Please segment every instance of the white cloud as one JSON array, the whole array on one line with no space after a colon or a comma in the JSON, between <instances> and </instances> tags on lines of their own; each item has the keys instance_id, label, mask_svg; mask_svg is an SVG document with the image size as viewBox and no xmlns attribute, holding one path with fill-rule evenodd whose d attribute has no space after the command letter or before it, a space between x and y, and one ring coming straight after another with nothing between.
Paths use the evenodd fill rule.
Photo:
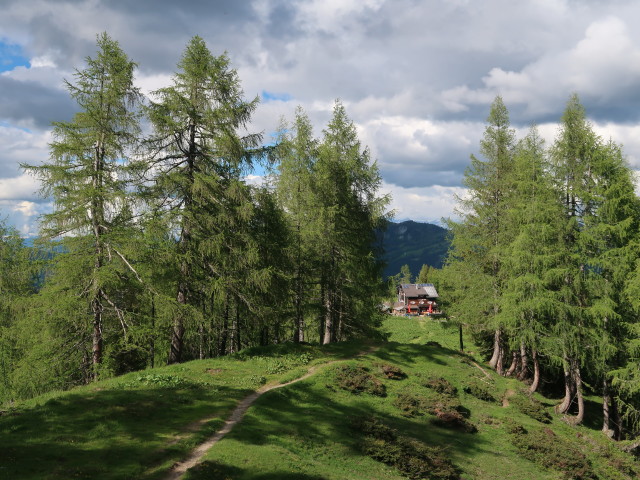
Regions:
<instances>
[{"instance_id":1,"label":"white cloud","mask_svg":"<svg viewBox=\"0 0 640 480\"><path fill-rule=\"evenodd\" d=\"M17 177L0 179L0 200L15 200L34 199L38 197L36 193L40 187L39 183L32 175L24 174Z\"/></svg>"},{"instance_id":2,"label":"white cloud","mask_svg":"<svg viewBox=\"0 0 640 480\"><path fill-rule=\"evenodd\" d=\"M384 183L381 189L381 193L387 193L391 194L392 198L390 209L394 211L396 221L412 220L439 224L443 218L455 218L454 209L456 205L456 195L463 196L466 190L461 187L444 187L440 186L405 188Z\"/></svg>"},{"instance_id":3,"label":"white cloud","mask_svg":"<svg viewBox=\"0 0 640 480\"><path fill-rule=\"evenodd\" d=\"M452 112L464 112L474 105L489 105L496 95L501 95L507 105L524 104L530 117L557 112L571 93L576 92L586 98L596 97L595 103L615 99L621 90L629 87L640 88L640 46L631 36L627 23L616 16L610 16L591 22L580 39L572 47L562 50L550 50L518 71L508 70L495 66L482 79L483 87L477 88L461 85L445 90L441 94L441 102L446 109Z\"/></svg>"},{"instance_id":4,"label":"white cloud","mask_svg":"<svg viewBox=\"0 0 640 480\"><path fill-rule=\"evenodd\" d=\"M31 217L38 214L36 207L36 203L30 201L21 201L17 203L13 206L13 211L18 212L27 217Z\"/></svg>"}]
</instances>

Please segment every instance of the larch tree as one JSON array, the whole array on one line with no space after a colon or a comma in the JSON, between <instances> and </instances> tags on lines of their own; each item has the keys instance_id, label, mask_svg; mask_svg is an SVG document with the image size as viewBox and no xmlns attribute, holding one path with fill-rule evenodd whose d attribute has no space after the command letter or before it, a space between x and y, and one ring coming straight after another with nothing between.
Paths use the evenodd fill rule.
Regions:
<instances>
[{"instance_id":1,"label":"larch tree","mask_svg":"<svg viewBox=\"0 0 640 480\"><path fill-rule=\"evenodd\" d=\"M480 150L483 160L472 155L470 165L466 171L463 182L468 190L467 196L458 199L458 212L462 218L461 222L449 222L449 228L453 231L452 246L449 255L449 269L453 272L456 263L463 263L463 269L471 269L475 273L460 277L459 289L476 292L474 298L483 300L470 305L471 309L468 314L479 329L492 332L493 351L489 364L502 374L505 344L499 313L503 285L502 264L501 257L513 234L505 220L512 185L513 155L515 144L515 131L510 127L509 114L499 95L492 104ZM481 282L477 285L465 284L472 281Z\"/></svg>"},{"instance_id":2,"label":"larch tree","mask_svg":"<svg viewBox=\"0 0 640 480\"><path fill-rule=\"evenodd\" d=\"M540 381L540 369L539 354L544 348L552 322L562 307L555 294L553 279L548 276L558 260L558 244L561 238L560 220L562 213L550 175L543 142L534 126L525 138L518 142L514 156L514 165L512 199L503 219L510 224L515 232L512 242L506 247L502 260L504 283L500 307L500 324L504 326L514 358L508 374L518 373L518 377L523 380L528 374L530 357L533 367L533 376L530 391L536 391Z\"/></svg>"},{"instance_id":3,"label":"larch tree","mask_svg":"<svg viewBox=\"0 0 640 480\"><path fill-rule=\"evenodd\" d=\"M378 303L371 299L382 294L381 265L377 260L376 229L383 227L387 217L388 196L378 194L381 180L377 165L370 160L368 149L363 149L357 135L355 125L347 116L345 108L340 102L336 102L332 118L324 132L323 138L318 148L318 157L313 170L313 194L316 207L315 220L315 243L313 247L318 254L320 293L323 314L320 324L321 339L324 344L356 335L369 328L368 319L374 319Z\"/></svg>"},{"instance_id":4,"label":"larch tree","mask_svg":"<svg viewBox=\"0 0 640 480\"><path fill-rule=\"evenodd\" d=\"M16 336L17 320L24 315L25 300L34 292L34 283L31 272L32 268L29 261L29 249L24 246L22 237L16 229L8 226L0 219L0 403L14 399L14 389L12 385L12 377L16 364L22 353L17 347Z\"/></svg>"},{"instance_id":5,"label":"larch tree","mask_svg":"<svg viewBox=\"0 0 640 480\"><path fill-rule=\"evenodd\" d=\"M50 145L51 162L40 165L22 165L25 169L40 179L42 185L41 196L54 198L54 211L43 216L42 236L51 239L63 238L64 252L60 257L72 255L75 262L83 264L81 283L76 286L76 293L86 299L92 316L92 376L96 378L103 355L104 315L109 311L118 318L126 331L122 310L115 302L114 288L121 280L115 272L127 270L117 244L126 239L126 230L131 225L132 211L127 196L127 160L139 133L139 91L134 85L135 63L130 60L116 41L103 32L97 39L98 50L95 57L86 59L86 68L75 72L75 83L66 82L66 86L79 108L71 122L54 122L53 141Z\"/></svg>"},{"instance_id":6,"label":"larch tree","mask_svg":"<svg viewBox=\"0 0 640 480\"><path fill-rule=\"evenodd\" d=\"M625 289L633 280L634 263L638 255L637 244L639 225L640 204L635 192L633 173L625 161L621 147L613 142L599 143L592 167L593 184L590 193L590 200L595 211L585 222L583 234L590 256L589 265L598 280L588 313L589 317L596 320L597 340L590 349L593 353L590 357L590 369L594 380L602 387L603 405L603 431L614 438L620 439L622 434L618 403L615 399L620 397L620 391L611 383L612 372L626 365L629 359L627 345L637 335L633 332L638 318L633 309L634 299L625 296Z\"/></svg>"},{"instance_id":7,"label":"larch tree","mask_svg":"<svg viewBox=\"0 0 640 480\"><path fill-rule=\"evenodd\" d=\"M302 109L297 108L294 120L291 125L283 124L280 130L277 149L277 164L276 189L279 202L286 211L292 233L291 255L294 267L292 282L292 289L294 324L294 342L305 341L305 315L309 309L307 298L313 282L314 261L315 257L312 248L313 225L315 204L312 194L312 174L317 157L318 142L314 135L310 120Z\"/></svg>"},{"instance_id":8,"label":"larch tree","mask_svg":"<svg viewBox=\"0 0 640 480\"><path fill-rule=\"evenodd\" d=\"M235 261L252 260L257 254L240 253L238 243L238 224L247 225L252 213L249 191L241 180L241 175L250 164L250 150L256 147L261 139L260 135L243 133L258 102L258 98L245 102L236 71L231 68L227 55L213 56L202 38L195 35L188 44L179 63L172 85L154 92L155 101L151 102L148 113L154 132L146 142L146 168L153 175L154 187L148 192L150 201L156 204L156 211L165 211L177 242L176 269L176 309L174 315L171 344L168 363L182 361L186 320L198 312L197 283L214 279L225 295L230 292L224 274L231 270L230 254L235 253ZM218 271L216 265L230 268L224 272ZM230 307L228 303L225 310L227 316ZM237 301L240 292L233 293ZM211 262L212 255L218 262Z\"/></svg>"},{"instance_id":9,"label":"larch tree","mask_svg":"<svg viewBox=\"0 0 640 480\"><path fill-rule=\"evenodd\" d=\"M630 246L637 230L636 203L631 176L623 161L619 147L611 143L605 144L593 131L577 95L573 95L569 100L561 122L560 131L552 150L553 167L563 209L563 235L559 250L562 254L555 270L560 298L565 306L564 312L558 316L553 329L557 339L555 357L564 369L565 397L557 407L558 412L567 413L575 396L578 409L577 414L569 420L573 423L579 423L584 419L583 372L590 371L604 381L605 404L610 402L608 390L607 371L617 355L618 332L623 323L624 297L618 293L624 291L624 280L629 272Z\"/></svg>"}]
</instances>

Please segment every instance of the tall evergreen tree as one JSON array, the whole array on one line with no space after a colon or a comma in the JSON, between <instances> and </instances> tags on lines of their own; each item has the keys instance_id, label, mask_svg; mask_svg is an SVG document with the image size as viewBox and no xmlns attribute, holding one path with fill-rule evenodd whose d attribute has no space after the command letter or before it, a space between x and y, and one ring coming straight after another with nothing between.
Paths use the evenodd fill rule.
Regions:
<instances>
[{"instance_id":1,"label":"tall evergreen tree","mask_svg":"<svg viewBox=\"0 0 640 480\"><path fill-rule=\"evenodd\" d=\"M0 220L0 403L13 399L15 394L12 384L12 375L18 361L22 354L17 347L16 336L16 326L20 317L24 315L25 299L34 292L34 284L29 264L28 249L23 245L23 241L17 230L8 226Z\"/></svg>"},{"instance_id":2,"label":"tall evergreen tree","mask_svg":"<svg viewBox=\"0 0 640 480\"><path fill-rule=\"evenodd\" d=\"M129 60L116 41L104 33L97 37L98 52L95 58L86 58L87 68L75 72L76 83L66 82L67 88L80 109L71 122L54 122L54 141L50 144L52 162L41 165L22 165L26 169L37 176L42 182L41 194L45 197L53 196L54 212L44 215L42 236L53 239L66 236L63 241L65 253L57 258L72 255L76 262L84 264L81 283L75 286L76 293L87 299L92 317L92 375L96 377L103 355L104 316L107 311L121 320L122 310L116 305L114 284L120 283L115 272L123 269L118 244L126 238L126 230L131 222L131 209L127 199L126 162L129 152L139 133L137 104L141 96L133 83L136 64Z\"/></svg>"},{"instance_id":3,"label":"tall evergreen tree","mask_svg":"<svg viewBox=\"0 0 640 480\"><path fill-rule=\"evenodd\" d=\"M372 295L381 295L381 266L376 259L376 229L384 227L387 214L385 210L388 203L388 196L378 196L381 180L377 165L370 161L368 150L361 147L354 124L347 116L344 106L336 102L331 120L324 132L313 174L313 192L316 200L318 233L316 248L319 253L320 280L323 309L322 342L327 343L351 336L369 327L362 319L374 318L378 302L372 301Z\"/></svg>"},{"instance_id":4,"label":"tall evergreen tree","mask_svg":"<svg viewBox=\"0 0 640 480\"><path fill-rule=\"evenodd\" d=\"M450 222L449 227L453 232L452 246L449 256L450 268L454 268L454 263L463 262L463 269L472 269L475 273L467 276L459 286L460 289L477 291L475 297L484 299L472 305L468 315L481 330L492 332L494 350L489 364L502 374L505 343L499 313L503 285L502 264L501 260L505 246L509 244L513 234L505 220L505 214L509 205L509 195L512 189L513 155L515 144L515 132L510 126L508 111L500 97L496 97L491 107L484 136L479 148L484 160L471 156L471 164L465 173L463 182L468 190L468 195L458 200L458 212L463 220L459 223ZM472 281L481 282L477 285L465 284Z\"/></svg>"},{"instance_id":5,"label":"tall evergreen tree","mask_svg":"<svg viewBox=\"0 0 640 480\"><path fill-rule=\"evenodd\" d=\"M302 109L298 107L293 124L289 127L285 124L281 127L277 150L278 162L278 174L276 178L276 187L279 201L286 211L292 229L292 249L291 253L294 270L292 282L292 289L294 324L294 342L304 341L305 315L309 309L309 302L305 300L312 287L315 255L311 248L314 231L314 216L315 204L312 192L312 174L318 154L318 142L313 135L313 129L309 119Z\"/></svg>"},{"instance_id":6,"label":"tall evergreen tree","mask_svg":"<svg viewBox=\"0 0 640 480\"><path fill-rule=\"evenodd\" d=\"M530 352L534 375L530 390L535 391L539 385L540 375L539 353L543 351L552 322L562 307L555 294L553 279L548 275L559 260L557 247L561 237L561 223L562 213L552 181L545 155L543 141L533 127L528 135L518 143L514 157L513 187L511 200L504 219L514 230L514 238L505 250L502 260L504 283L500 307L500 323L505 326L514 360L511 371L518 369L521 380L527 376Z\"/></svg>"},{"instance_id":7,"label":"tall evergreen tree","mask_svg":"<svg viewBox=\"0 0 640 480\"><path fill-rule=\"evenodd\" d=\"M594 132L586 117L586 113L577 96L572 95L562 118L560 132L552 150L555 176L557 180L564 212L564 232L559 251L563 253L555 271L559 286L557 291L566 308L555 323L554 330L558 340L554 356L563 366L565 382L565 397L556 410L567 413L575 396L579 410L571 422L578 423L584 419L583 376L585 371L596 375L596 379L606 379L605 371L617 355L616 337L625 307L621 293L628 270L630 254L629 244L636 234L636 203L631 176L623 161L619 147L611 143L606 145Z\"/></svg>"},{"instance_id":8,"label":"tall evergreen tree","mask_svg":"<svg viewBox=\"0 0 640 480\"><path fill-rule=\"evenodd\" d=\"M237 73L231 68L226 54L214 58L202 38L196 36L189 42L178 65L178 71L173 78L173 85L155 92L156 101L152 102L148 111L155 133L147 140L147 168L154 173L155 187L151 193L151 200L164 208L177 239L176 300L178 307L175 312L169 363L182 361L186 320L196 315L199 302L196 294L198 278L215 277L218 284L225 283L225 277L210 260L200 255L214 256L222 264L230 266L228 255L236 251L235 260L250 260L251 256L239 253L239 247L231 237L238 232L238 224L247 224L253 211L248 190L241 180L241 174L250 164L249 149L257 146L261 135L241 135L258 103L258 98L248 102L244 100ZM227 295L229 285L223 285L224 295ZM229 303L224 309L228 314ZM235 291L236 300L240 292ZM228 260L221 260L226 254Z\"/></svg>"}]
</instances>

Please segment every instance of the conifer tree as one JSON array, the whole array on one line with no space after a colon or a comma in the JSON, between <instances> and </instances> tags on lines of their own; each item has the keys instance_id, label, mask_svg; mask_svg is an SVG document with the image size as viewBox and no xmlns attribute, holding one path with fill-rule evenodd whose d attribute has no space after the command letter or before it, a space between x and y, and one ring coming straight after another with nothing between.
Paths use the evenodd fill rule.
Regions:
<instances>
[{"instance_id":1,"label":"conifer tree","mask_svg":"<svg viewBox=\"0 0 640 480\"><path fill-rule=\"evenodd\" d=\"M115 271L126 271L118 244L126 239L126 231L131 223L131 208L127 199L126 160L139 132L137 104L141 96L133 83L136 64L129 60L116 41L104 33L97 37L98 52L95 58L86 58L87 68L75 72L76 83L66 82L67 88L80 109L71 122L54 122L54 140L51 144L51 163L22 166L42 181L41 195L54 199L54 211L43 218L42 237L54 239L66 236L63 241L65 253L57 258L71 255L84 271L75 286L76 293L87 300L92 317L92 377L97 376L103 353L104 316L108 313L122 321L123 310L115 303L115 284L120 282Z\"/></svg>"},{"instance_id":2,"label":"conifer tree","mask_svg":"<svg viewBox=\"0 0 640 480\"><path fill-rule=\"evenodd\" d=\"M539 353L543 351L553 320L562 307L555 294L553 280L548 276L558 260L558 244L561 238L561 223L562 213L552 181L545 156L543 141L538 134L537 129L532 128L528 135L518 143L514 157L514 165L512 199L506 212L505 219L513 228L515 237L505 250L502 260L504 283L500 307L500 323L504 325L510 342L514 360L512 368L519 370L519 378L523 379L527 376L529 355L533 364L534 375L530 390L535 391L539 385L540 375Z\"/></svg>"},{"instance_id":3,"label":"conifer tree","mask_svg":"<svg viewBox=\"0 0 640 480\"><path fill-rule=\"evenodd\" d=\"M288 214L292 240L291 253L294 270L292 281L293 292L294 330L293 338L295 342L304 341L305 315L310 306L305 299L312 288L314 267L314 253L311 247L314 233L314 216L315 206L312 194L312 174L317 157L318 140L314 138L312 124L302 108L297 108L293 124L288 129L285 123L282 127L277 149L278 163L278 174L276 178L276 188L279 201Z\"/></svg>"},{"instance_id":4,"label":"conifer tree","mask_svg":"<svg viewBox=\"0 0 640 480\"><path fill-rule=\"evenodd\" d=\"M558 317L553 330L558 339L554 356L563 367L565 383L565 397L556 410L567 413L575 396L579 410L571 422L579 423L584 419L583 371L592 371L605 381L605 397L609 396L605 373L617 355L616 340L626 306L619 292L623 291L631 256L630 243L637 233L636 203L631 176L623 161L619 147L611 143L605 144L593 131L577 95L572 95L562 118L561 128L552 151L555 175L564 211L563 237L559 249L561 256L554 273L558 281L558 292L565 309Z\"/></svg>"},{"instance_id":5,"label":"conifer tree","mask_svg":"<svg viewBox=\"0 0 640 480\"><path fill-rule=\"evenodd\" d=\"M31 269L29 265L28 250L23 244L23 240L16 229L8 226L0 220L0 404L14 398L14 389L12 385L13 372L20 357L23 353L17 347L16 336L16 329L19 318L24 315L25 300L34 292L33 279L30 273Z\"/></svg>"},{"instance_id":6,"label":"conifer tree","mask_svg":"<svg viewBox=\"0 0 640 480\"><path fill-rule=\"evenodd\" d=\"M450 222L449 227L453 233L452 247L449 256L450 268L455 269L454 263L463 262L463 269L469 269L474 272L462 279L459 289L475 291L473 297L482 301L474 302L467 314L481 330L492 332L494 350L489 364L502 374L505 343L499 313L503 285L502 264L501 260L504 248L510 241L513 234L505 220L512 185L513 155L515 144L515 132L510 126L508 111L499 95L492 104L480 150L484 159L479 159L472 155L470 167L466 170L463 182L468 190L468 196L458 199L458 212L463 220L459 223ZM476 285L470 285L471 281L480 282Z\"/></svg>"},{"instance_id":7,"label":"conifer tree","mask_svg":"<svg viewBox=\"0 0 640 480\"><path fill-rule=\"evenodd\" d=\"M205 291L196 284L214 278L222 290L225 315L227 319L231 299L239 300L239 290L230 297L224 274L232 271L229 254L234 253L237 261L250 260L256 256L241 254L237 235L244 235L252 210L249 193L240 176L250 163L249 149L256 147L261 138L258 134L241 135L258 103L258 98L248 102L244 100L237 73L231 68L226 54L214 58L202 38L196 36L189 42L178 65L178 71L173 78L173 85L157 91L148 111L155 133L147 140L147 157L146 168L154 174L155 188L150 192L150 201L154 203L170 217L168 222L177 238L176 275L176 301L178 306L174 314L172 339L168 363L181 362L184 348L184 338L187 319L198 316L198 292ZM219 271L220 264L225 266L225 272ZM217 259L217 263L210 260L212 256Z\"/></svg>"},{"instance_id":8,"label":"conifer tree","mask_svg":"<svg viewBox=\"0 0 640 480\"><path fill-rule=\"evenodd\" d=\"M313 193L317 207L317 233L315 249L318 253L322 304L323 308L322 343L327 343L352 336L370 327L363 319L374 318L378 302L372 301L372 295L381 296L381 266L376 259L376 229L383 227L386 217L385 210L389 197L377 195L381 180L377 165L370 161L368 150L362 148L353 122L347 117L345 108L340 102L336 102L331 120L324 132L313 174Z\"/></svg>"}]
</instances>

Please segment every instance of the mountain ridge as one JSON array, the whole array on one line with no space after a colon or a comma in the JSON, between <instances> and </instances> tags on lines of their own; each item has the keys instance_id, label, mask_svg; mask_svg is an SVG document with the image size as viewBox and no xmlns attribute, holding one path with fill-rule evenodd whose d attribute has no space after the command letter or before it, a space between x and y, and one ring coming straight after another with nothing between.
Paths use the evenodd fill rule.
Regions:
<instances>
[{"instance_id":1,"label":"mountain ridge","mask_svg":"<svg viewBox=\"0 0 640 480\"><path fill-rule=\"evenodd\" d=\"M387 278L398 273L403 265L408 264L413 276L417 276L422 266L426 264L432 267L441 268L449 248L448 230L435 224L408 220L401 222L388 222L387 227L382 233L382 244L384 252L381 258L385 264L383 275Z\"/></svg>"}]
</instances>

